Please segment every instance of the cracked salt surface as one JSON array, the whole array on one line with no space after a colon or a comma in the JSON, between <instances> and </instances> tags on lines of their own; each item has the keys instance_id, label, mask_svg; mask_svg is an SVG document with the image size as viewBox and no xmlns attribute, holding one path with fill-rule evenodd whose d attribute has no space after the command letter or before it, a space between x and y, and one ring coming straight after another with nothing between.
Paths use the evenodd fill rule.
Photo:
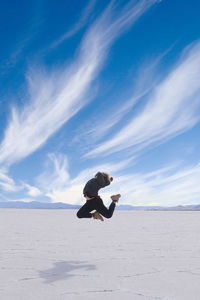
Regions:
<instances>
[{"instance_id":1,"label":"cracked salt surface","mask_svg":"<svg viewBox=\"0 0 200 300\"><path fill-rule=\"evenodd\" d=\"M0 234L1 238L0 249L0 299L5 300L77 300L104 299L112 300L125 299L134 300L200 300L200 289L199 279L200 273L200 212L190 212L116 211L112 219L101 222L93 220L80 220L76 218L76 210L26 210L0 209Z\"/></svg>"}]
</instances>

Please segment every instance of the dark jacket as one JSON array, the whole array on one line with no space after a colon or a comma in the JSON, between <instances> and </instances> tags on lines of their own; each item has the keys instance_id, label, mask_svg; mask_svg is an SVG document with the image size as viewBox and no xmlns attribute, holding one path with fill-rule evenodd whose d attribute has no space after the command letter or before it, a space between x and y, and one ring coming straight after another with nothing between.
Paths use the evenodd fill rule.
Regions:
<instances>
[{"instance_id":1,"label":"dark jacket","mask_svg":"<svg viewBox=\"0 0 200 300\"><path fill-rule=\"evenodd\" d=\"M88 196L89 197L93 197L98 196L98 190L102 188L109 185L110 183L109 179L107 177L103 176L101 172L98 172L95 176L95 177L88 181L85 186L83 190L83 194Z\"/></svg>"}]
</instances>

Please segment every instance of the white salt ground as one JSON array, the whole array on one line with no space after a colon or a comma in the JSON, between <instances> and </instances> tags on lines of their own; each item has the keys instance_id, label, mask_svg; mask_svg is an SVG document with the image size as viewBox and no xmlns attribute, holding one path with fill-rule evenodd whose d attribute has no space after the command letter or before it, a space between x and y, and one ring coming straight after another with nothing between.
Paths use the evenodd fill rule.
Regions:
<instances>
[{"instance_id":1,"label":"white salt ground","mask_svg":"<svg viewBox=\"0 0 200 300\"><path fill-rule=\"evenodd\" d=\"M101 222L96 220L78 219L74 210L26 210L0 209L0 300L7 300L95 300L101 299L116 300L200 300L200 212L191 211L187 212L119 211L115 212L112 219Z\"/></svg>"}]
</instances>

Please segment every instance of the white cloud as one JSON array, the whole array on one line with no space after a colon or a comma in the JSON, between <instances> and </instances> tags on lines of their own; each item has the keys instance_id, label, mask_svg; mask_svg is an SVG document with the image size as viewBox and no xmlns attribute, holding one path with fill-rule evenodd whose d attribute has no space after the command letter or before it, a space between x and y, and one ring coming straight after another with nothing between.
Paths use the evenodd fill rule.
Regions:
<instances>
[{"instance_id":1,"label":"white cloud","mask_svg":"<svg viewBox=\"0 0 200 300\"><path fill-rule=\"evenodd\" d=\"M75 178L69 178L67 182L63 182L59 186L52 181L46 182L45 195L49 197L52 202L61 202L73 204L83 204L85 200L83 196L83 189L86 182L94 176L97 171L108 171L114 178L114 180L110 186L100 190L100 194L106 205L110 204L110 196L119 192L122 196L119 204L142 205L150 206L153 205L168 206L185 205L199 202L200 188L198 183L200 172L200 166L198 165L188 167L184 169L181 168L178 163L176 164L166 166L148 173L126 173L125 171L128 165L130 165L130 160L126 160L119 163L114 163L98 165L94 167L86 169L78 174Z\"/></svg>"},{"instance_id":2,"label":"white cloud","mask_svg":"<svg viewBox=\"0 0 200 300\"><path fill-rule=\"evenodd\" d=\"M82 193L83 186L81 184L79 185L74 185L62 190L54 190L51 192L49 192L45 195L50 198L52 202L61 202L71 204L80 204L84 199Z\"/></svg>"},{"instance_id":3,"label":"white cloud","mask_svg":"<svg viewBox=\"0 0 200 300\"><path fill-rule=\"evenodd\" d=\"M27 194L32 197L37 197L42 195L42 193L39 188L36 187L28 184L26 183L22 184L24 185L24 189L25 187L28 191L27 192Z\"/></svg>"},{"instance_id":4,"label":"white cloud","mask_svg":"<svg viewBox=\"0 0 200 300\"><path fill-rule=\"evenodd\" d=\"M82 98L87 95L86 94L87 89L94 78L99 63L94 50L94 56L90 55L90 60L87 54L77 64L77 66L71 67L71 72L62 72L57 77L55 73L51 77L42 76L37 74L37 79L34 77L29 75L30 100L29 104L26 104L23 110L13 108L11 120L6 130L4 139L2 142L0 150L0 162L5 162L10 164L25 157L33 152L43 145L50 136L56 131L79 110L85 103Z\"/></svg>"},{"instance_id":5,"label":"white cloud","mask_svg":"<svg viewBox=\"0 0 200 300\"><path fill-rule=\"evenodd\" d=\"M187 130L193 127L200 119L198 112L200 105L200 86L199 82L200 72L200 42L197 42L184 52L184 56L176 67L171 72L163 82L162 82L156 87L147 104L141 112L137 115L111 139L101 144L96 148L85 155L87 157L95 156L101 154L105 155L125 149L134 146L133 152L155 142L161 142L167 138L170 138Z\"/></svg>"},{"instance_id":6,"label":"white cloud","mask_svg":"<svg viewBox=\"0 0 200 300\"><path fill-rule=\"evenodd\" d=\"M85 37L80 47L79 57L67 69L55 71L50 74L45 74L38 70L34 70L28 76L29 95L30 97L22 110L13 106L11 119L5 132L4 138L0 146L0 162L9 165L31 154L43 145L51 135L55 133L58 129L82 108L90 97L88 93L91 83L96 77L105 59L105 55L114 39L125 29L134 23L155 1L146 1L142 0L135 4L135 1L130 1L121 12L110 21L111 11L109 7L91 28Z\"/></svg>"},{"instance_id":7,"label":"white cloud","mask_svg":"<svg viewBox=\"0 0 200 300\"><path fill-rule=\"evenodd\" d=\"M54 202L61 202L74 204L78 204L84 201L83 194L83 190L84 186L88 180L95 176L98 171L102 171L107 172L115 178L117 172L123 169L130 164L131 160L125 160L119 163L112 163L100 164L90 168L85 169L85 170L80 172L75 178L71 178L69 174L67 160L67 156L59 154L59 159L54 155L52 154L49 161L50 165L47 167L46 171L37 178L37 185L44 195L50 198Z\"/></svg>"},{"instance_id":8,"label":"white cloud","mask_svg":"<svg viewBox=\"0 0 200 300\"><path fill-rule=\"evenodd\" d=\"M132 84L130 88L133 92L133 95L127 100L125 95L120 96L118 95L116 100L113 105L108 105L101 110L101 109L97 112L95 112L95 116L90 115L90 119L83 123L81 125L76 131L75 138L74 136L73 142L77 143L81 143L81 149L83 149L83 152L88 152L88 148L90 148L99 140L103 138L106 134L110 133L113 128L120 122L127 121L127 115L128 113L130 118L130 112L136 105L140 101L150 93L156 85L156 81L158 81L158 78L154 78L159 64L161 60L170 50L169 49L152 61L143 64L135 76ZM109 102L110 99L104 100Z\"/></svg>"},{"instance_id":9,"label":"white cloud","mask_svg":"<svg viewBox=\"0 0 200 300\"><path fill-rule=\"evenodd\" d=\"M122 170L128 166L134 159L133 158L129 159L123 160L119 162L113 162L96 165L92 167L88 168L83 171L82 171L70 182L73 184L77 184L86 182L88 180L95 175L98 171L102 172L106 172L110 174L110 176L114 176L115 178L115 173L116 175L118 171Z\"/></svg>"},{"instance_id":10,"label":"white cloud","mask_svg":"<svg viewBox=\"0 0 200 300\"><path fill-rule=\"evenodd\" d=\"M88 20L89 17L95 5L96 1L97 0L90 0L88 4L85 8L78 22L77 21L73 28L68 31L64 34L55 42L49 47L51 47L53 48L58 46L63 42L69 38L70 38L73 36L81 29L87 24Z\"/></svg>"},{"instance_id":11,"label":"white cloud","mask_svg":"<svg viewBox=\"0 0 200 300\"><path fill-rule=\"evenodd\" d=\"M7 175L7 171L5 170L0 170L0 186L3 191L6 192L14 194L16 194L16 192L21 193L23 194L24 192L30 196L32 197L36 197L42 195L42 192L36 187L28 184L22 181L18 183L17 182L16 183L14 179Z\"/></svg>"},{"instance_id":12,"label":"white cloud","mask_svg":"<svg viewBox=\"0 0 200 300\"><path fill-rule=\"evenodd\" d=\"M15 181L10 177L6 174L5 170L0 170L0 185L1 189L7 192L14 192L19 191L22 187L16 185Z\"/></svg>"},{"instance_id":13,"label":"white cloud","mask_svg":"<svg viewBox=\"0 0 200 300\"><path fill-rule=\"evenodd\" d=\"M144 173L128 174L128 175L119 177L117 184L120 187L118 191L122 194L121 203L129 204L134 205L153 205L168 206L185 205L194 203L199 203L200 187L198 183L200 173L200 169L199 165L188 167L183 170L179 170L175 164L174 167L164 168L155 171L150 173Z\"/></svg>"},{"instance_id":14,"label":"white cloud","mask_svg":"<svg viewBox=\"0 0 200 300\"><path fill-rule=\"evenodd\" d=\"M89 123L87 119L86 124L82 124L82 126L77 130L77 134L74 139L73 142L77 142L81 141L81 143L84 139L84 146L91 145L92 140L92 144L103 137L106 134L120 121L123 119L123 118L136 104L147 92L147 91L142 92L144 93L140 93L134 96L126 102L122 104L124 105L120 107L119 106L116 110L117 103L115 106L115 110L114 111L113 106L110 110L108 107L107 112L103 111L103 116L101 111L98 117L96 114L94 118L90 117ZM83 145L82 148L84 148Z\"/></svg>"},{"instance_id":15,"label":"white cloud","mask_svg":"<svg viewBox=\"0 0 200 300\"><path fill-rule=\"evenodd\" d=\"M69 184L69 180L68 165L68 160L66 155L59 153L56 154L52 153L48 155L48 159L45 167L45 171L36 178L37 185L43 192L47 192L51 191L55 189L61 189L67 185Z\"/></svg>"}]
</instances>

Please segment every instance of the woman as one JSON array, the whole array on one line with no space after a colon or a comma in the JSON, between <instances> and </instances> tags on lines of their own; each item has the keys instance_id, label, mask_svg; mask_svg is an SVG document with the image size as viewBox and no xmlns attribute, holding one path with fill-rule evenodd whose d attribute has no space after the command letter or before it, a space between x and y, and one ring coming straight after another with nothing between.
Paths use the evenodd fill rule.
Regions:
<instances>
[{"instance_id":1,"label":"woman","mask_svg":"<svg viewBox=\"0 0 200 300\"><path fill-rule=\"evenodd\" d=\"M104 220L102 216L106 217L107 218L111 218L113 214L116 204L121 196L120 194L115 195L111 196L112 202L107 210L102 200L98 194L98 191L102 188L109 185L113 180L114 179L108 175L110 174L103 172L98 172L95 176L95 177L89 180L86 184L83 190L84 197L86 198L86 203L81 207L77 213L77 217L80 218L91 218L98 219L102 221ZM94 210L97 210L93 213L90 212Z\"/></svg>"}]
</instances>

